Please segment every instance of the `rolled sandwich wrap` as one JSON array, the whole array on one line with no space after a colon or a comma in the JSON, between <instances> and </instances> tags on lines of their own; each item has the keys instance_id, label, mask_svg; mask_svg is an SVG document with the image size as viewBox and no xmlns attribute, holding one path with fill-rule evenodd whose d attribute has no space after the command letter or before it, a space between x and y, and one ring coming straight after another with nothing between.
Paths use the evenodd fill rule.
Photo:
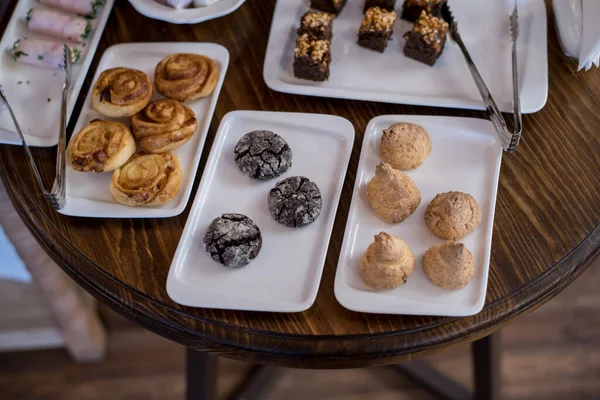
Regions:
<instances>
[{"instance_id":1,"label":"rolled sandwich wrap","mask_svg":"<svg viewBox=\"0 0 600 400\"><path fill-rule=\"evenodd\" d=\"M64 62L64 51L63 49L64 43L46 40L34 39L19 39L14 44L11 53L13 57L16 61L48 68L62 69ZM77 62L80 56L80 51L71 47L72 63Z\"/></svg>"},{"instance_id":2,"label":"rolled sandwich wrap","mask_svg":"<svg viewBox=\"0 0 600 400\"><path fill-rule=\"evenodd\" d=\"M104 1L100 0L40 0L40 3L53 7L60 10L81 15L93 17L96 15L104 3Z\"/></svg>"},{"instance_id":3,"label":"rolled sandwich wrap","mask_svg":"<svg viewBox=\"0 0 600 400\"><path fill-rule=\"evenodd\" d=\"M85 18L53 11L41 9L31 9L28 14L28 27L31 31L58 38L77 42L81 42L87 38L91 31L91 24Z\"/></svg>"}]
</instances>

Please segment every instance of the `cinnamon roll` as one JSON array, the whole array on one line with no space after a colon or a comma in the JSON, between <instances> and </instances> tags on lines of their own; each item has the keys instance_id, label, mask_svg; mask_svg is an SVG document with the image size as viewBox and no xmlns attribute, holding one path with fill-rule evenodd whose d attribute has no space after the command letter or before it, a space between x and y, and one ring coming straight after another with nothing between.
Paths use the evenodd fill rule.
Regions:
<instances>
[{"instance_id":1,"label":"cinnamon roll","mask_svg":"<svg viewBox=\"0 0 600 400\"><path fill-rule=\"evenodd\" d=\"M101 120L94 120L77 134L72 137L68 147L68 155L71 165L75 170L85 172L99 172L112 171L124 165L136 151L136 144L131 132L128 127L121 123Z\"/></svg>"},{"instance_id":2,"label":"cinnamon roll","mask_svg":"<svg viewBox=\"0 0 600 400\"><path fill-rule=\"evenodd\" d=\"M192 110L184 106L176 100L168 99L151 102L144 110L134 115L131 120L131 126L133 134L143 150L150 153L164 153L172 150L186 143L193 135L197 131L198 123Z\"/></svg>"},{"instance_id":3,"label":"cinnamon roll","mask_svg":"<svg viewBox=\"0 0 600 400\"><path fill-rule=\"evenodd\" d=\"M182 177L182 171L177 157L170 153L156 154L136 153L128 163L114 172L110 186L111 195L118 203L130 206L148 206L165 204L174 198L179 193Z\"/></svg>"},{"instance_id":4,"label":"cinnamon roll","mask_svg":"<svg viewBox=\"0 0 600 400\"><path fill-rule=\"evenodd\" d=\"M209 96L214 91L219 75L219 66L210 58L202 55L181 53L171 55L160 61L156 67L154 80L157 91L166 97L174 99L182 102Z\"/></svg>"},{"instance_id":5,"label":"cinnamon roll","mask_svg":"<svg viewBox=\"0 0 600 400\"><path fill-rule=\"evenodd\" d=\"M143 72L138 70L126 68L114 68L103 71L93 88L92 99L92 104L94 109L101 114L110 117L121 117L132 116L144 108L150 101L152 97L152 83L149 77Z\"/></svg>"}]
</instances>

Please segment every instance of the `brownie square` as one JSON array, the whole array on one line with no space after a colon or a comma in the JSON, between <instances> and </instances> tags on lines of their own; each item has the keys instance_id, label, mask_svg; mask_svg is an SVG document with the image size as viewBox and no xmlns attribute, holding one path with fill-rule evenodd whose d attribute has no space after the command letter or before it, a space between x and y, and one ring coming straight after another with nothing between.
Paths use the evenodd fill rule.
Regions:
<instances>
[{"instance_id":1,"label":"brownie square","mask_svg":"<svg viewBox=\"0 0 600 400\"><path fill-rule=\"evenodd\" d=\"M397 17L395 11L389 11L376 7L371 7L366 12L358 34L358 44L376 51L383 52L387 46L387 43L393 32L393 25Z\"/></svg>"},{"instance_id":2,"label":"brownie square","mask_svg":"<svg viewBox=\"0 0 600 400\"><path fill-rule=\"evenodd\" d=\"M418 19L422 11L424 11L437 17L441 17L441 13L442 5L448 1L446 0L405 0L403 5L402 18L409 21L414 22Z\"/></svg>"},{"instance_id":3,"label":"brownie square","mask_svg":"<svg viewBox=\"0 0 600 400\"><path fill-rule=\"evenodd\" d=\"M408 57L432 66L441 55L445 44L449 25L442 19L422 11L421 15L415 23L412 30L405 33L404 37L406 41L404 49L404 54Z\"/></svg>"},{"instance_id":4,"label":"brownie square","mask_svg":"<svg viewBox=\"0 0 600 400\"><path fill-rule=\"evenodd\" d=\"M332 34L333 19L335 18L334 14L323 12L308 11L301 19L300 26L298 30L298 35L308 34L316 39L325 40L331 40Z\"/></svg>"},{"instance_id":5,"label":"brownie square","mask_svg":"<svg viewBox=\"0 0 600 400\"><path fill-rule=\"evenodd\" d=\"M396 0L365 0L364 11L365 13L369 8L374 7L379 7L388 11L394 11Z\"/></svg>"},{"instance_id":6,"label":"brownie square","mask_svg":"<svg viewBox=\"0 0 600 400\"><path fill-rule=\"evenodd\" d=\"M302 79L317 81L324 81L328 80L330 72L329 66L331 58L330 47L330 42L327 40L320 40L313 37L308 34L303 34L297 38L294 58L293 69L295 77Z\"/></svg>"},{"instance_id":7,"label":"brownie square","mask_svg":"<svg viewBox=\"0 0 600 400\"><path fill-rule=\"evenodd\" d=\"M339 14L345 6L347 0L311 0L311 7L319 10L335 14Z\"/></svg>"}]
</instances>

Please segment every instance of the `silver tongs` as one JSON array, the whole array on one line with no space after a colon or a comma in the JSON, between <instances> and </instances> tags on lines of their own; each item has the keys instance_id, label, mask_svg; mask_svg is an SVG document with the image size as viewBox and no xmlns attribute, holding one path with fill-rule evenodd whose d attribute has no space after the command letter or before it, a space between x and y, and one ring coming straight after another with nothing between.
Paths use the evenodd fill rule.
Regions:
<instances>
[{"instance_id":1,"label":"silver tongs","mask_svg":"<svg viewBox=\"0 0 600 400\"><path fill-rule=\"evenodd\" d=\"M520 104L518 70L516 44L519 33L518 16L517 5L515 0L515 6L509 20L510 31L512 40L512 58L513 80L513 94L514 124L512 134L509 130L503 116L475 65L467 49L462 40L458 31L457 23L454 18L447 3L444 3L442 9L442 17L449 25L451 36L453 40L457 43L462 51L474 80L486 107L489 117L501 139L504 150L508 152L512 152L516 150L520 140L522 132L522 120Z\"/></svg>"},{"instance_id":2,"label":"silver tongs","mask_svg":"<svg viewBox=\"0 0 600 400\"><path fill-rule=\"evenodd\" d=\"M9 104L1 85L0 86L0 99L6 106L12 119L25 151L29 163L33 171L38 184L45 197L48 202L54 209L59 210L64 206L65 200L65 175L67 108L67 101L68 95L71 85L71 63L72 57L70 48L66 44L64 47L64 62L63 67L65 74L65 82L63 86L61 110L60 129L57 153L56 170L56 175L51 191L47 190L43 182L40 174L15 115Z\"/></svg>"}]
</instances>

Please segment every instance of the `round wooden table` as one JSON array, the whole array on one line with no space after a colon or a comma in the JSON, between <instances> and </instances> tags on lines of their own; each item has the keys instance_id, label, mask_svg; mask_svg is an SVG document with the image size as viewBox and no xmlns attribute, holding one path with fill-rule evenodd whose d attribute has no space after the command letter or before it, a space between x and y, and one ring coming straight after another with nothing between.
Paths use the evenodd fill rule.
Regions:
<instances>
[{"instance_id":1,"label":"round wooden table","mask_svg":"<svg viewBox=\"0 0 600 400\"><path fill-rule=\"evenodd\" d=\"M600 72L576 72L576 62L563 55L555 33L552 12L548 9L549 99L542 111L524 117L523 139L516 153L503 156L496 211L487 297L483 312L468 318L447 318L361 314L345 310L334 298L333 283L351 197L364 129L371 118L384 114L427 114L486 118L484 112L306 97L278 93L268 89L261 77L274 0L249 0L233 14L197 25L175 25L146 18L134 11L127 1L116 1L74 113L80 108L101 55L109 45L124 42L181 41L203 41L220 43L230 50L231 62L212 122L194 188L198 183L218 126L224 115L233 110L268 110L336 114L351 120L357 135L337 215L318 296L313 306L306 313L288 314L213 310L183 307L170 300L165 289L167 274L194 196L183 214L170 219L86 219L66 217L51 210L40 193L21 147L0 145L0 173L14 205L37 240L63 270L102 302L146 328L191 348L250 362L312 368L362 367L397 363L488 336L516 318L537 308L565 288L588 266L600 247ZM48 183L54 176L55 149L34 149L34 155ZM1 30L5 26L16 0L0 0Z\"/></svg>"}]
</instances>

